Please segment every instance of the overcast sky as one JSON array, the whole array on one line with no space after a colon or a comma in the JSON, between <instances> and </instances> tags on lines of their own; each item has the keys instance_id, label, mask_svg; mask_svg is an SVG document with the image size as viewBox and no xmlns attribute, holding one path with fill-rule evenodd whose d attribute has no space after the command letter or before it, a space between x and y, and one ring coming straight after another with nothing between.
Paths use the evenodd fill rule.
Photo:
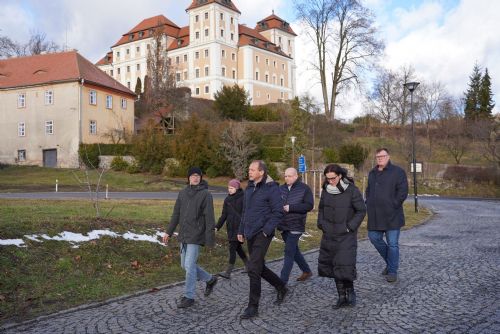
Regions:
<instances>
[{"instance_id":1,"label":"overcast sky","mask_svg":"<svg viewBox=\"0 0 500 334\"><path fill-rule=\"evenodd\" d=\"M387 45L381 63L382 67L397 69L404 65L414 67L419 82L441 81L450 93L460 97L467 88L468 78L476 61L482 68L487 67L492 78L494 98L497 102L500 95L500 35L498 26L500 22L500 1L490 0L430 0L426 1L406 0L367 0L363 3L374 12L381 37ZM27 0L0 0L0 34L25 43L32 31L46 32L48 38L59 44L78 49L81 54L93 62L101 58L122 35L145 18L162 14L180 26L187 25L188 19L185 10L192 0L98 0L53 0L49 1ZM241 13L240 22L252 27L261 19L271 14L273 8L277 15L290 22L298 36L297 40L298 94L310 93L320 101L321 97L315 74L310 68L308 61L313 57L311 53L312 47L296 19L290 0L234 0ZM346 120L363 113L362 99L354 94L345 99L337 116ZM364 85L367 89L371 86L368 79ZM496 106L494 112L499 112L500 106Z\"/></svg>"}]
</instances>

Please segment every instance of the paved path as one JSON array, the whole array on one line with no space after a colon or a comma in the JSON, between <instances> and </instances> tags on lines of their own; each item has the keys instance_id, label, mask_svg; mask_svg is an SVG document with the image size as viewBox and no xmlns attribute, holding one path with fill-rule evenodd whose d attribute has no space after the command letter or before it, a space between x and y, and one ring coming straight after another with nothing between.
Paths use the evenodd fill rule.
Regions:
<instances>
[{"instance_id":1,"label":"paved path","mask_svg":"<svg viewBox=\"0 0 500 334\"><path fill-rule=\"evenodd\" d=\"M383 264L368 241L360 241L358 252L358 279L355 284L358 294L358 305L351 309L333 310L332 306L337 299L333 280L316 277L304 283L292 283L292 292L281 307L272 306L275 294L270 285L264 284L259 319L240 321L239 316L247 301L248 278L239 272L229 281L220 281L210 298L203 297L203 283L198 285L196 305L187 310L177 310L174 300L182 294L182 286L177 286L79 311L61 314L5 330L6 333L254 333L449 333L500 333L500 202L445 200L436 201L422 200L423 204L434 210L437 214L429 223L401 234L401 263L399 281L394 284L387 283L380 274ZM311 252L305 257L316 268L317 252ZM280 261L269 265L276 271L282 266ZM299 275L295 267L291 277Z\"/></svg>"}]
</instances>

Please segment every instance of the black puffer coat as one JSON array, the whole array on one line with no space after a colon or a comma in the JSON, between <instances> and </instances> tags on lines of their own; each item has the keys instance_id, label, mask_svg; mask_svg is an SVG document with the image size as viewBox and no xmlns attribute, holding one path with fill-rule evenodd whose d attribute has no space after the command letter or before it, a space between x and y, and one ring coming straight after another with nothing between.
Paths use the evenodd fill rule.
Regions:
<instances>
[{"instance_id":1,"label":"black puffer coat","mask_svg":"<svg viewBox=\"0 0 500 334\"><path fill-rule=\"evenodd\" d=\"M167 234L171 236L179 224L179 232L178 239L180 243L214 246L215 236L214 229L215 221L212 196L208 190L208 184L203 179L198 185L194 186L189 185L179 192L171 219L167 229Z\"/></svg>"},{"instance_id":2,"label":"black puffer coat","mask_svg":"<svg viewBox=\"0 0 500 334\"><path fill-rule=\"evenodd\" d=\"M351 183L343 193L337 194L330 194L324 188L321 196L318 215L318 228L323 231L318 261L318 272L319 276L329 277L341 280L347 280L354 281L356 276L357 235L357 231L366 213L366 208L360 191Z\"/></svg>"},{"instance_id":3,"label":"black puffer coat","mask_svg":"<svg viewBox=\"0 0 500 334\"><path fill-rule=\"evenodd\" d=\"M237 236L241 219L241 215L243 207L243 198L244 193L242 189L238 189L235 194L229 195L225 198L221 215L216 226L218 230L226 223L228 241L237 241Z\"/></svg>"}]
</instances>

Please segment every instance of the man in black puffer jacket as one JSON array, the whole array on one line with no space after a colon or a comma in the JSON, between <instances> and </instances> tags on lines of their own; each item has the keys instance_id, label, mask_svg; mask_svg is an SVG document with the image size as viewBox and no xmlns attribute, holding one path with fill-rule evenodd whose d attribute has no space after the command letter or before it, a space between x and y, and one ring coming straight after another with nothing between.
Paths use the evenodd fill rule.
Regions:
<instances>
[{"instance_id":1,"label":"man in black puffer jacket","mask_svg":"<svg viewBox=\"0 0 500 334\"><path fill-rule=\"evenodd\" d=\"M312 272L299 249L298 244L301 235L305 232L305 228L307 213L313 209L314 205L314 199L310 187L298 179L298 174L296 168L288 168L285 172L285 183L280 188L282 198L284 202L284 208L285 214L282 220L278 226L278 230L282 231L282 237L285 243L284 258L283 266L280 277L283 282L288 283L289 277L295 261L302 271L302 275L296 281L304 281L312 276Z\"/></svg>"},{"instance_id":2,"label":"man in black puffer jacket","mask_svg":"<svg viewBox=\"0 0 500 334\"><path fill-rule=\"evenodd\" d=\"M252 318L258 315L258 309L261 292L261 276L278 290L276 304L280 304L283 300L288 291L283 281L272 271L265 264L265 256L275 233L275 229L281 220L283 215L283 204L278 184L271 178L267 175L267 169L265 164L262 160L252 161L249 167L249 184L245 191L243 213L238 235L238 241L243 242L246 238L248 246L249 256L247 267L250 284L249 302L247 307L241 316L242 320Z\"/></svg>"},{"instance_id":3,"label":"man in black puffer jacket","mask_svg":"<svg viewBox=\"0 0 500 334\"><path fill-rule=\"evenodd\" d=\"M189 168L188 175L189 185L180 192L176 201L174 209L169 226L163 240L166 244L178 225L179 231L178 239L181 246L181 265L184 269L186 273L185 293L177 306L181 308L191 307L194 303L196 280L206 281L205 296L208 296L217 282L217 277L208 273L202 268L197 265L197 261L200 250L200 246L206 245L210 247L214 246L215 233L214 231L215 221L212 196L208 191L208 185L206 181L202 180L202 173L201 169L197 167Z\"/></svg>"}]
</instances>

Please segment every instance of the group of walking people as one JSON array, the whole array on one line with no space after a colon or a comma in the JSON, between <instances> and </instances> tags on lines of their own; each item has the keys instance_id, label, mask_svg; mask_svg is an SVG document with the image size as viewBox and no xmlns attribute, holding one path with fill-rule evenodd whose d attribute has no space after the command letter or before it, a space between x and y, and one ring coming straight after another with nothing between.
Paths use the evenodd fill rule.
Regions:
<instances>
[{"instance_id":1,"label":"group of walking people","mask_svg":"<svg viewBox=\"0 0 500 334\"><path fill-rule=\"evenodd\" d=\"M211 294L220 277L230 279L238 255L244 263L250 282L248 304L240 317L245 320L258 316L259 301L261 296L261 279L267 280L276 290L275 304L281 304L289 292L288 282L295 262L303 273L295 280L304 282L313 276L313 272L299 249L299 239L305 231L307 213L314 209L314 198L310 188L301 181L295 168L285 169L285 184L280 185L269 176L264 161L256 160L249 165L248 173L249 179L247 187L243 191L239 180L234 179L228 182L228 195L224 201L222 213L216 225L212 198L201 169L194 167L188 170L188 186L179 193L169 225L163 239L166 244L177 228L181 255L181 265L186 274L184 294L177 305L180 309L194 305L196 280L205 281L205 297ZM353 283L356 279L357 232L368 211L368 237L383 259L385 266L382 272L388 282L396 282L399 262L399 232L404 223L404 217L402 205L408 194L407 178L403 169L391 163L388 149L382 148L375 151L377 164L369 174L365 199L345 169L336 164L327 165L323 173L325 178L318 208L317 226L322 232L317 271L319 276L334 278L339 298L333 308L356 306L356 295ZM215 232L220 230L226 223L229 257L225 271L212 275L196 264L201 246L214 246ZM277 229L285 244L283 265L279 276L266 266L265 257ZM248 249L248 256L242 246L245 241Z\"/></svg>"}]
</instances>

